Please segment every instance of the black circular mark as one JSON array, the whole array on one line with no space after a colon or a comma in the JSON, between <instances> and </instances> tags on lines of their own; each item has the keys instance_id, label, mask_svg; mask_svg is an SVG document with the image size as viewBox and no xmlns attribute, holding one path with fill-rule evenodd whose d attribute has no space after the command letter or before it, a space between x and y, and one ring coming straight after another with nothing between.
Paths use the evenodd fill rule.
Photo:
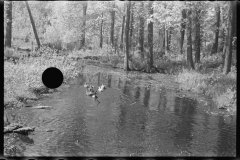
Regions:
<instances>
[{"instance_id":1,"label":"black circular mark","mask_svg":"<svg viewBox=\"0 0 240 160\"><path fill-rule=\"evenodd\" d=\"M62 83L63 81L63 76L62 72L58 69L54 67L49 67L51 68L48 68L43 72L42 77L42 81L45 86L52 89L58 88Z\"/></svg>"}]
</instances>

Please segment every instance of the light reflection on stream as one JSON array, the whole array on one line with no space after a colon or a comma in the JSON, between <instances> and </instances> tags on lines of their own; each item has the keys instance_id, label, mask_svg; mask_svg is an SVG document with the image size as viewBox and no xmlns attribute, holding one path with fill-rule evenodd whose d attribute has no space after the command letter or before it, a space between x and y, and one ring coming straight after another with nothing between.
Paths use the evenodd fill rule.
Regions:
<instances>
[{"instance_id":1,"label":"light reflection on stream","mask_svg":"<svg viewBox=\"0 0 240 160\"><path fill-rule=\"evenodd\" d=\"M22 109L22 114L34 114L35 118L28 119L28 124L37 127L35 133L28 136L35 141L31 145L25 144L26 149L23 152L25 156L35 156L39 155L44 156L236 156L236 117L230 115L227 122L223 115L210 115L206 113L206 106L203 106L195 100L177 97L175 91L164 86L158 91L137 85L119 75L111 74L104 70L96 74L87 73L75 79L75 81L61 92L55 93L39 102L44 105L48 105L54 108L50 110L36 110L29 108ZM99 104L92 98L85 95L85 89L82 85L86 82L90 82L96 87L104 83L108 88L103 92L98 94L98 98ZM47 129L53 129L53 132L43 132Z\"/></svg>"}]
</instances>

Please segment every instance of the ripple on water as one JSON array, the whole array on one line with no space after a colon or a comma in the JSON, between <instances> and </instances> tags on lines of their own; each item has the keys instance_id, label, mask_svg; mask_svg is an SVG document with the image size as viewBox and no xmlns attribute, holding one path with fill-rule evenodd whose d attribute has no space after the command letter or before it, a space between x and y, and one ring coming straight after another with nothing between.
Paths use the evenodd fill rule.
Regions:
<instances>
[{"instance_id":1,"label":"ripple on water","mask_svg":"<svg viewBox=\"0 0 240 160\"><path fill-rule=\"evenodd\" d=\"M235 118L218 115L213 116L208 114L197 101L185 97L181 98L177 97L174 90L161 87L161 90L157 90L146 87L130 82L126 77L125 73L113 74L107 70L100 72L97 74L90 72L80 77L60 94L53 95L51 99L42 100L43 104L53 106L53 110L41 110L29 111L29 113L39 114L39 118L46 120L43 122L39 122L39 127L43 129L53 129L53 132L43 132L37 131L33 136L34 144L26 147L25 156L35 152L35 155L68 156L91 156L96 155L107 156L111 155L118 156L216 156L236 155L236 125ZM85 94L85 89L82 85L87 81L92 83L97 88L98 84L104 84L108 87L103 93L97 93L99 103ZM167 78L161 75L161 80L167 81L162 84L172 86L169 75ZM145 78L138 78L142 75L137 75L134 80L141 79L141 84ZM37 119L33 124L37 122Z\"/></svg>"}]
</instances>

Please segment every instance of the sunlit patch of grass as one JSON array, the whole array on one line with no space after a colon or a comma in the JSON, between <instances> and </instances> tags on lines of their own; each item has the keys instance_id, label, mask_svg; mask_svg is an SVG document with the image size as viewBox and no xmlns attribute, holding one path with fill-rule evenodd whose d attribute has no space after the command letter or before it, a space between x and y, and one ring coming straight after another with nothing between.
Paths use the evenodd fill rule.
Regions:
<instances>
[{"instance_id":1,"label":"sunlit patch of grass","mask_svg":"<svg viewBox=\"0 0 240 160\"><path fill-rule=\"evenodd\" d=\"M48 55L48 53L44 53L39 57L34 57L26 58L16 64L9 62L5 61L4 64L4 103L17 102L20 97L33 98L37 98L33 91L39 88L44 88L41 78L43 71L49 67L55 67L61 70L64 76L65 81L72 77L77 76L84 66L84 63L80 63L72 59L72 55L66 56L59 56L56 54Z\"/></svg>"},{"instance_id":2,"label":"sunlit patch of grass","mask_svg":"<svg viewBox=\"0 0 240 160\"><path fill-rule=\"evenodd\" d=\"M232 88L228 88L224 93L217 96L216 94L215 101L216 103L219 108L228 108L228 110L232 111L236 111L236 89Z\"/></svg>"},{"instance_id":3,"label":"sunlit patch of grass","mask_svg":"<svg viewBox=\"0 0 240 160\"><path fill-rule=\"evenodd\" d=\"M179 84L180 82L180 87L183 89L188 90L192 90L198 92L204 92L204 88L205 90L207 86L206 87L206 83L207 82L203 81L207 79L207 76L205 75L203 75L193 70L190 70L190 71L186 69L183 69L182 73L180 73L177 77L177 79L176 79Z\"/></svg>"},{"instance_id":4,"label":"sunlit patch of grass","mask_svg":"<svg viewBox=\"0 0 240 160\"><path fill-rule=\"evenodd\" d=\"M224 107L233 110L237 109L236 108L236 69L233 67L231 72L227 75L225 75L219 72L212 72L208 74L203 74L199 72L195 71L184 70L180 73L177 76L176 80L179 84L182 89L186 90L190 90L199 93L203 93L213 98L214 102L217 104L218 108Z\"/></svg>"}]
</instances>

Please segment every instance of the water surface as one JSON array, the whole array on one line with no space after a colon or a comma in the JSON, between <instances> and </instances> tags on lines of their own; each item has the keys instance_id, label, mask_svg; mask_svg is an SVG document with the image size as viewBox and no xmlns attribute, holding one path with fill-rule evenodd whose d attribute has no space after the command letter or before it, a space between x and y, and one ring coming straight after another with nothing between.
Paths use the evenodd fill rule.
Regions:
<instances>
[{"instance_id":1,"label":"water surface","mask_svg":"<svg viewBox=\"0 0 240 160\"><path fill-rule=\"evenodd\" d=\"M55 93L37 103L54 107L49 110L40 110L29 108L22 108L21 113L26 115L24 121L30 126L36 126L36 131L26 137L22 136L22 152L24 156L236 156L236 116L226 116L219 114L215 115L209 114L213 108L190 98L182 98L177 95L175 90L171 86L173 80L168 77L163 78L162 86L157 90L147 86L144 87L133 82L143 79L144 76L129 77L123 73L119 73L115 74L103 69L96 73L87 72L77 78L67 87L63 87L61 92ZM98 94L98 101L86 95L83 85L86 81L91 83L96 87L105 84L108 88L103 92Z\"/></svg>"}]
</instances>

